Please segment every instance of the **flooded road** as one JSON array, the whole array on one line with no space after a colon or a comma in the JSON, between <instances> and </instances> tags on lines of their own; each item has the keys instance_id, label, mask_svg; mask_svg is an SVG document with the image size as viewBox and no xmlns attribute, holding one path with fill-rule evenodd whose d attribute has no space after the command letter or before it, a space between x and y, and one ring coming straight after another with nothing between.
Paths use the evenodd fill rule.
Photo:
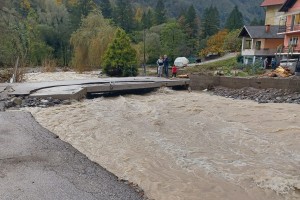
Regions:
<instances>
[{"instance_id":1,"label":"flooded road","mask_svg":"<svg viewBox=\"0 0 300 200\"><path fill-rule=\"evenodd\" d=\"M145 95L132 95L88 100L70 105L65 105L45 109L37 108L29 109L40 124L56 134L63 140L67 142L96 162L119 177L136 183L144 189L148 197L158 200L175 200L179 199L192 200L241 199L245 200L264 199L300 199L300 106L296 104L259 104L249 101L233 100L198 92L174 91L166 89L162 89L156 92Z\"/></svg>"}]
</instances>

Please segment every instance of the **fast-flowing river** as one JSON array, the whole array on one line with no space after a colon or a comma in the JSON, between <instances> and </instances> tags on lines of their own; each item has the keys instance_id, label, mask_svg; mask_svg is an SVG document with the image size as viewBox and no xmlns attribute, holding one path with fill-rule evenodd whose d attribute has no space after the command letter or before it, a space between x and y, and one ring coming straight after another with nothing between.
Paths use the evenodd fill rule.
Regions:
<instances>
[{"instance_id":1,"label":"fast-flowing river","mask_svg":"<svg viewBox=\"0 0 300 200\"><path fill-rule=\"evenodd\" d=\"M63 140L71 144L80 151L99 164L119 177L137 184L144 189L148 197L158 200L210 200L241 199L245 200L290 199L300 199L300 105L294 104L260 104L250 101L234 100L199 92L174 91L165 89L145 95L128 95L116 97L110 97L87 100L69 105L64 105L44 109L38 108L29 109L40 124L56 134Z\"/></svg>"}]
</instances>

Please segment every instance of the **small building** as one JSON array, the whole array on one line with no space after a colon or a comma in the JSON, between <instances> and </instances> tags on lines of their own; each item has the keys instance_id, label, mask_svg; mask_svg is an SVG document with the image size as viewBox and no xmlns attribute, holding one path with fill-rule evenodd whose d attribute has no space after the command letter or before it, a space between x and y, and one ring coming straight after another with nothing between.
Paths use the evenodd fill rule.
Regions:
<instances>
[{"instance_id":1,"label":"small building","mask_svg":"<svg viewBox=\"0 0 300 200\"><path fill-rule=\"evenodd\" d=\"M286 21L285 19L280 17L285 13L279 9L286 3L286 0L264 0L260 6L264 8L266 13L265 14L265 26L244 26L239 35L242 39L242 49L241 53L245 64L254 64L257 59L263 59L268 58L270 64L272 58L274 58L276 53L280 50L281 52L284 42L284 35L278 35L278 31L281 26L279 25Z\"/></svg>"},{"instance_id":2,"label":"small building","mask_svg":"<svg viewBox=\"0 0 300 200\"><path fill-rule=\"evenodd\" d=\"M283 41L284 36L282 35L277 34L278 32L279 26L277 25L267 25L263 26L244 26L239 35L242 39L242 49L241 54L243 57L244 64L254 64L257 59L263 60L262 59L268 58L269 62L271 61L271 58L275 57L275 53L277 52L278 47L283 45L284 39Z\"/></svg>"}]
</instances>

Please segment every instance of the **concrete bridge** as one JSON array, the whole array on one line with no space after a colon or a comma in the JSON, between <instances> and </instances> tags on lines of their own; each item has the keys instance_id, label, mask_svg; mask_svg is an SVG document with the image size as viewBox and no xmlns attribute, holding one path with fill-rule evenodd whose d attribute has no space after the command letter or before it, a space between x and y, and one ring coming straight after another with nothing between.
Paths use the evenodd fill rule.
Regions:
<instances>
[{"instance_id":1,"label":"concrete bridge","mask_svg":"<svg viewBox=\"0 0 300 200\"><path fill-rule=\"evenodd\" d=\"M147 89L153 89L163 87L189 87L190 79L169 79L157 77L126 77L124 78L103 78L84 80L77 80L55 81L47 82L25 83L4 83L0 84L0 93L4 91L8 87L12 88L6 93L12 96L27 96L41 98L51 97L62 100L69 99L80 99L84 97L90 93L100 93L115 92L136 90Z\"/></svg>"}]
</instances>

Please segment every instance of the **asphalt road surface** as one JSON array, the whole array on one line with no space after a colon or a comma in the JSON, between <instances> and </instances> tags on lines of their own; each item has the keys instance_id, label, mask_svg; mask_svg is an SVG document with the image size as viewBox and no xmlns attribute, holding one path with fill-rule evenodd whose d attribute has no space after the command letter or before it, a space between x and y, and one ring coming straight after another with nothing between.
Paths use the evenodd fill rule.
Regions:
<instances>
[{"instance_id":1,"label":"asphalt road surface","mask_svg":"<svg viewBox=\"0 0 300 200\"><path fill-rule=\"evenodd\" d=\"M85 200L139 200L144 198L136 190L129 185L119 181L116 177L97 164L93 162L70 145L62 141L52 133L40 126L29 113L21 112L0 112L0 200L14 200L18 199L23 200Z\"/></svg>"}]
</instances>

